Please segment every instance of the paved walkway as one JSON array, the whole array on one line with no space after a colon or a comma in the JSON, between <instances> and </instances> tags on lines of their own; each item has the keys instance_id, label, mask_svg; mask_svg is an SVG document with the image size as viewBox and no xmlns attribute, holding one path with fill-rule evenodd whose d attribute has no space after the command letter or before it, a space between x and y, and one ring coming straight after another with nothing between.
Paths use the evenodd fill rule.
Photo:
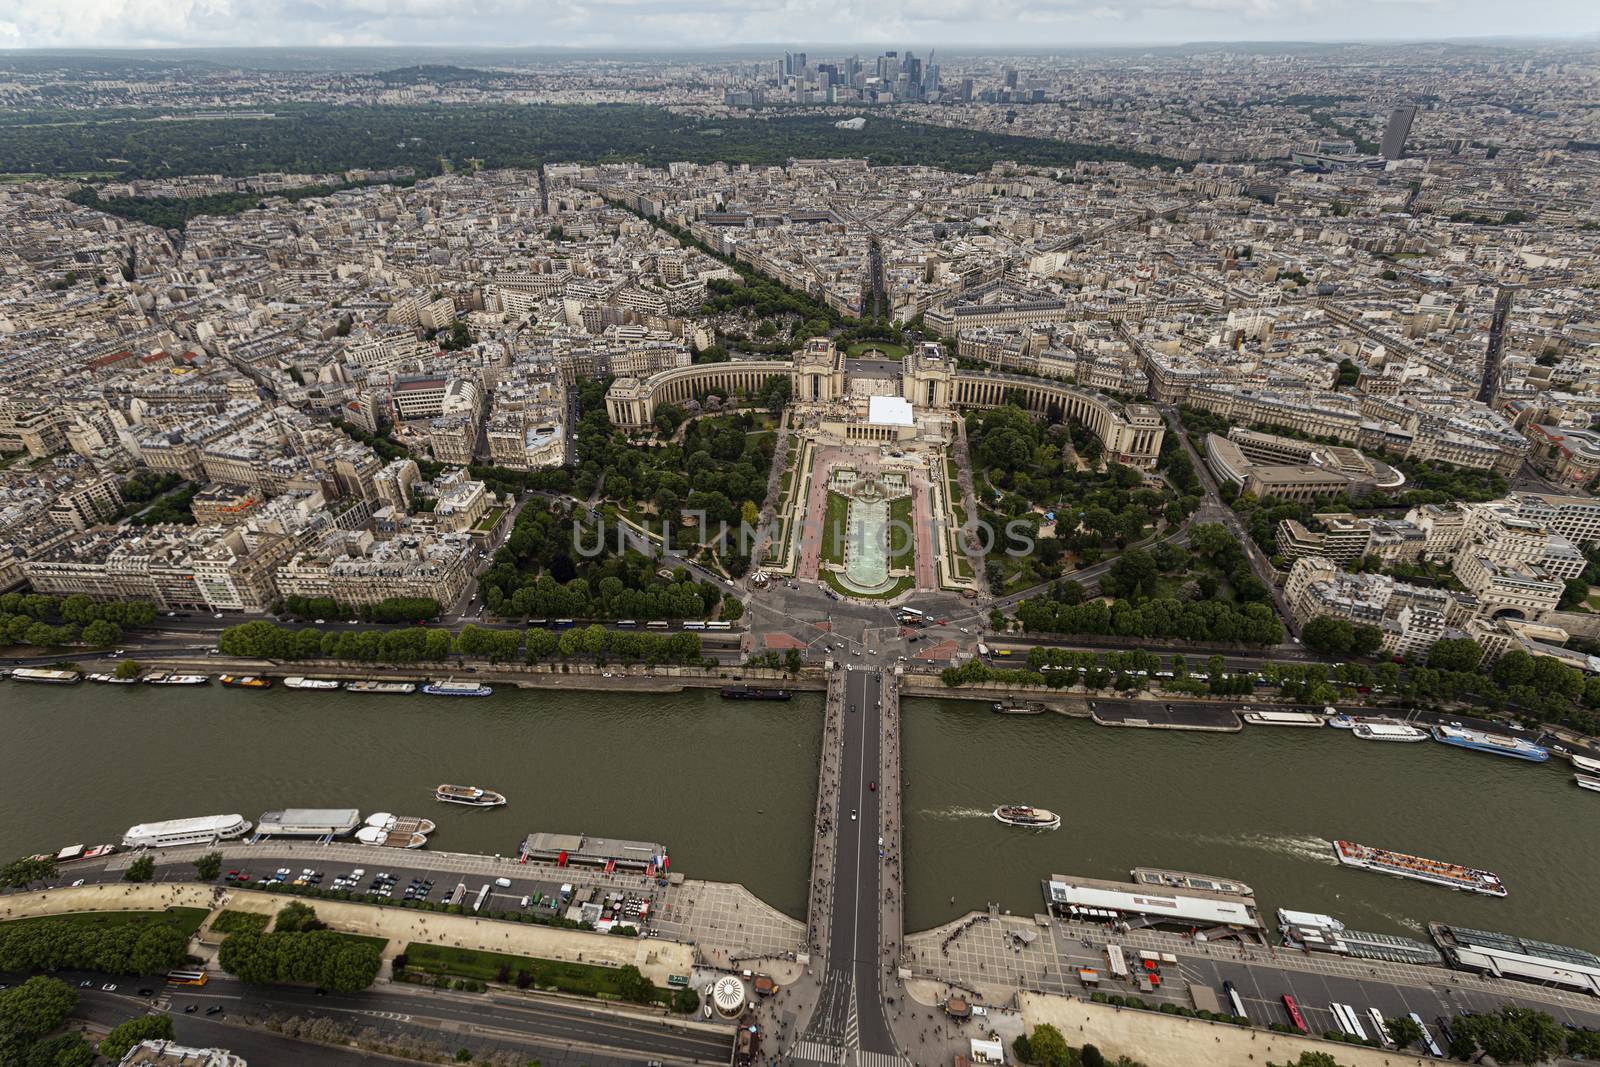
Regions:
<instances>
[{"instance_id":1,"label":"paved walkway","mask_svg":"<svg viewBox=\"0 0 1600 1067\"><path fill-rule=\"evenodd\" d=\"M1303 1051L1333 1052L1339 1064L1351 1067L1396 1067L1429 1064L1435 1061L1398 1052L1289 1036L1268 1031L1091 1003L1060 996L1024 994L1018 1000L1028 1030L1043 1023L1057 1027L1070 1045L1094 1044L1109 1058L1124 1055L1149 1064L1182 1064L1186 1067L1222 1067L1295 1061Z\"/></svg>"}]
</instances>

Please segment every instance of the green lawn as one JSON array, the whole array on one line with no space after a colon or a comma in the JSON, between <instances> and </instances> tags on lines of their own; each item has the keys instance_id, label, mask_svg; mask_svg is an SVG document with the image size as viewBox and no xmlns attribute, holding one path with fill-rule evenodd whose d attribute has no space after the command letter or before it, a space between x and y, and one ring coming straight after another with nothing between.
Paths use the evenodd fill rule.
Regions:
<instances>
[{"instance_id":1,"label":"green lawn","mask_svg":"<svg viewBox=\"0 0 1600 1067\"><path fill-rule=\"evenodd\" d=\"M904 346L884 340L866 340L849 345L846 349L847 355L854 358L863 356L867 351L877 349L877 354L869 358L884 358L896 360L900 360L907 354L907 350Z\"/></svg>"},{"instance_id":2,"label":"green lawn","mask_svg":"<svg viewBox=\"0 0 1600 1067\"><path fill-rule=\"evenodd\" d=\"M108 929L128 925L154 924L175 926L191 938L211 912L207 908L173 907L164 911L89 912L25 918L10 921L20 924L39 923L90 927Z\"/></svg>"},{"instance_id":3,"label":"green lawn","mask_svg":"<svg viewBox=\"0 0 1600 1067\"><path fill-rule=\"evenodd\" d=\"M824 523L821 560L843 565L845 559L845 548L848 537L848 515L849 499L840 494L829 490L827 497L827 505Z\"/></svg>"},{"instance_id":4,"label":"green lawn","mask_svg":"<svg viewBox=\"0 0 1600 1067\"><path fill-rule=\"evenodd\" d=\"M513 978L525 969L533 976L532 987L580 995L613 999L620 999L619 970L614 968L421 943L406 945L407 969L431 974L496 981L502 967L508 967ZM658 987L655 1000L663 1004L671 1002L672 990Z\"/></svg>"},{"instance_id":5,"label":"green lawn","mask_svg":"<svg viewBox=\"0 0 1600 1067\"><path fill-rule=\"evenodd\" d=\"M232 910L223 910L213 922L211 928L213 932L225 935L235 933L257 933L264 930L272 918L270 914Z\"/></svg>"},{"instance_id":6,"label":"green lawn","mask_svg":"<svg viewBox=\"0 0 1600 1067\"><path fill-rule=\"evenodd\" d=\"M381 954L387 946L388 939L379 937L334 931L330 931L342 940L346 941L352 944L371 945Z\"/></svg>"},{"instance_id":7,"label":"green lawn","mask_svg":"<svg viewBox=\"0 0 1600 1067\"><path fill-rule=\"evenodd\" d=\"M479 532L487 532L493 529L508 509L503 504L489 509L480 519L473 529Z\"/></svg>"}]
</instances>

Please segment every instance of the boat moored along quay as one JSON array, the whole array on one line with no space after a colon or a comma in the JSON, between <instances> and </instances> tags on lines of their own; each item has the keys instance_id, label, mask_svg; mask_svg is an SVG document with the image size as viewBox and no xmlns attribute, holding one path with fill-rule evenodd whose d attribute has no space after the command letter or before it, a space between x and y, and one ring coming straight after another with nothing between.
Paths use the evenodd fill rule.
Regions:
<instances>
[{"instance_id":1,"label":"boat moored along quay","mask_svg":"<svg viewBox=\"0 0 1600 1067\"><path fill-rule=\"evenodd\" d=\"M241 838L250 832L252 824L237 814L226 814L168 820L135 825L124 834L122 845L127 848L170 847L210 843Z\"/></svg>"},{"instance_id":2,"label":"boat moored along quay","mask_svg":"<svg viewBox=\"0 0 1600 1067\"><path fill-rule=\"evenodd\" d=\"M486 697L492 694L492 686L466 681L457 681L453 679L445 680L431 682L423 687L423 692L432 695L463 697Z\"/></svg>"},{"instance_id":3,"label":"boat moored along quay","mask_svg":"<svg viewBox=\"0 0 1600 1067\"><path fill-rule=\"evenodd\" d=\"M240 675L224 674L219 677L219 681L224 687L250 689L268 689L274 684L270 679L252 675Z\"/></svg>"},{"instance_id":4,"label":"boat moored along quay","mask_svg":"<svg viewBox=\"0 0 1600 1067\"><path fill-rule=\"evenodd\" d=\"M162 670L148 673L141 679L145 684L156 685L187 686L208 685L210 680L207 675L185 674Z\"/></svg>"},{"instance_id":5,"label":"boat moored along quay","mask_svg":"<svg viewBox=\"0 0 1600 1067\"><path fill-rule=\"evenodd\" d=\"M1579 773L1574 775L1576 784L1581 788L1593 791L1600 792L1600 777Z\"/></svg>"},{"instance_id":6,"label":"boat moored along quay","mask_svg":"<svg viewBox=\"0 0 1600 1067\"><path fill-rule=\"evenodd\" d=\"M720 694L723 699L740 700L787 701L791 699L791 694L789 690L782 688L768 689L748 686L721 687Z\"/></svg>"},{"instance_id":7,"label":"boat moored along quay","mask_svg":"<svg viewBox=\"0 0 1600 1067\"><path fill-rule=\"evenodd\" d=\"M87 679L91 682L99 684L132 685L138 682L138 677L118 677L110 673L98 672L87 674Z\"/></svg>"},{"instance_id":8,"label":"boat moored along quay","mask_svg":"<svg viewBox=\"0 0 1600 1067\"><path fill-rule=\"evenodd\" d=\"M328 679L310 678L299 676L291 676L284 679L285 687L291 689L320 690L339 690L342 684L339 680Z\"/></svg>"},{"instance_id":9,"label":"boat moored along quay","mask_svg":"<svg viewBox=\"0 0 1600 1067\"><path fill-rule=\"evenodd\" d=\"M81 672L73 670L38 669L34 668L16 668L9 673L12 680L40 684L50 684L65 685L76 684L82 680L83 676Z\"/></svg>"},{"instance_id":10,"label":"boat moored along quay","mask_svg":"<svg viewBox=\"0 0 1600 1067\"><path fill-rule=\"evenodd\" d=\"M1434 739L1448 745L1535 762L1546 762L1549 758L1548 750L1521 738L1445 725L1435 725L1432 731Z\"/></svg>"},{"instance_id":11,"label":"boat moored along quay","mask_svg":"<svg viewBox=\"0 0 1600 1067\"><path fill-rule=\"evenodd\" d=\"M1429 740L1430 735L1427 730L1394 720L1376 719L1364 719L1357 721L1352 730L1353 735L1361 740L1395 742L1417 742Z\"/></svg>"},{"instance_id":12,"label":"boat moored along quay","mask_svg":"<svg viewBox=\"0 0 1600 1067\"><path fill-rule=\"evenodd\" d=\"M287 808L263 813L256 824L257 837L308 837L326 839L348 835L361 823L358 809Z\"/></svg>"},{"instance_id":13,"label":"boat moored along quay","mask_svg":"<svg viewBox=\"0 0 1600 1067\"><path fill-rule=\"evenodd\" d=\"M363 826L356 830L355 838L361 845L414 849L423 847L436 826L433 821L425 818L409 816L398 816L384 811L368 816Z\"/></svg>"},{"instance_id":14,"label":"boat moored along quay","mask_svg":"<svg viewBox=\"0 0 1600 1067\"><path fill-rule=\"evenodd\" d=\"M1432 884L1455 890L1499 897L1507 896L1507 890L1498 875L1483 870L1336 839L1333 845L1335 856L1341 864Z\"/></svg>"},{"instance_id":15,"label":"boat moored along quay","mask_svg":"<svg viewBox=\"0 0 1600 1067\"><path fill-rule=\"evenodd\" d=\"M390 682L371 680L357 680L346 683L344 687L345 692L360 694L398 695L415 693L417 686L412 682Z\"/></svg>"},{"instance_id":16,"label":"boat moored along quay","mask_svg":"<svg viewBox=\"0 0 1600 1067\"><path fill-rule=\"evenodd\" d=\"M435 788L435 799L442 802L478 807L493 807L507 804L507 799L503 794L478 787L447 784L441 784Z\"/></svg>"},{"instance_id":17,"label":"boat moored along quay","mask_svg":"<svg viewBox=\"0 0 1600 1067\"><path fill-rule=\"evenodd\" d=\"M1061 820L1059 815L1049 810L1022 805L1003 805L994 809L993 815L995 819L1007 825L1025 828L1054 830L1060 827Z\"/></svg>"}]
</instances>

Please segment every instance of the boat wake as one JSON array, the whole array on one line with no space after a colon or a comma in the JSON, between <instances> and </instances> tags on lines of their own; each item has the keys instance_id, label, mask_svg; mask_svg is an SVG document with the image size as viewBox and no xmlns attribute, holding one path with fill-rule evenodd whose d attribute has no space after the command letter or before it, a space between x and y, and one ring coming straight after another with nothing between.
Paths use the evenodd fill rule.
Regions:
<instances>
[{"instance_id":1,"label":"boat wake","mask_svg":"<svg viewBox=\"0 0 1600 1067\"><path fill-rule=\"evenodd\" d=\"M1413 932L1422 932L1425 928L1424 923L1410 916L1393 914L1379 911L1377 914L1388 921Z\"/></svg>"},{"instance_id":2,"label":"boat wake","mask_svg":"<svg viewBox=\"0 0 1600 1067\"><path fill-rule=\"evenodd\" d=\"M1332 841L1313 835L1257 834L1224 835L1182 834L1184 840L1220 847L1239 847L1337 866L1338 862L1332 851Z\"/></svg>"},{"instance_id":3,"label":"boat wake","mask_svg":"<svg viewBox=\"0 0 1600 1067\"><path fill-rule=\"evenodd\" d=\"M935 818L948 819L961 819L974 818L993 819L993 809L986 810L966 807L953 807L945 809L922 809L918 814Z\"/></svg>"}]
</instances>

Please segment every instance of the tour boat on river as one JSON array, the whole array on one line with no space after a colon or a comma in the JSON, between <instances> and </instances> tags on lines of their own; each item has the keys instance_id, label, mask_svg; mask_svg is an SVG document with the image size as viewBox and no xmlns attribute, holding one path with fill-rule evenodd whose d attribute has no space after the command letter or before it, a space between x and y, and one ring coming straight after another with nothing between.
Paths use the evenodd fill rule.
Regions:
<instances>
[{"instance_id":1,"label":"tour boat on river","mask_svg":"<svg viewBox=\"0 0 1600 1067\"><path fill-rule=\"evenodd\" d=\"M1005 805L995 808L992 816L1006 825L1028 828L1053 830L1059 828L1061 821L1059 815L1046 809L1020 805Z\"/></svg>"},{"instance_id":2,"label":"tour boat on river","mask_svg":"<svg viewBox=\"0 0 1600 1067\"><path fill-rule=\"evenodd\" d=\"M1332 843L1336 857L1341 864L1409 879L1422 881L1452 889L1499 897L1506 897L1508 893L1498 874L1457 864L1381 849L1341 840Z\"/></svg>"},{"instance_id":3,"label":"tour boat on river","mask_svg":"<svg viewBox=\"0 0 1600 1067\"><path fill-rule=\"evenodd\" d=\"M1536 762L1545 762L1550 758L1547 750L1525 739L1446 725L1435 725L1432 732L1436 740L1449 745Z\"/></svg>"},{"instance_id":4,"label":"tour boat on river","mask_svg":"<svg viewBox=\"0 0 1600 1067\"><path fill-rule=\"evenodd\" d=\"M1577 785L1584 789L1593 791L1600 792L1600 777L1582 774L1581 773L1574 776Z\"/></svg>"},{"instance_id":5,"label":"tour boat on river","mask_svg":"<svg viewBox=\"0 0 1600 1067\"><path fill-rule=\"evenodd\" d=\"M501 806L508 802L503 794L473 786L442 784L435 789L435 799L441 802L483 807Z\"/></svg>"}]
</instances>

